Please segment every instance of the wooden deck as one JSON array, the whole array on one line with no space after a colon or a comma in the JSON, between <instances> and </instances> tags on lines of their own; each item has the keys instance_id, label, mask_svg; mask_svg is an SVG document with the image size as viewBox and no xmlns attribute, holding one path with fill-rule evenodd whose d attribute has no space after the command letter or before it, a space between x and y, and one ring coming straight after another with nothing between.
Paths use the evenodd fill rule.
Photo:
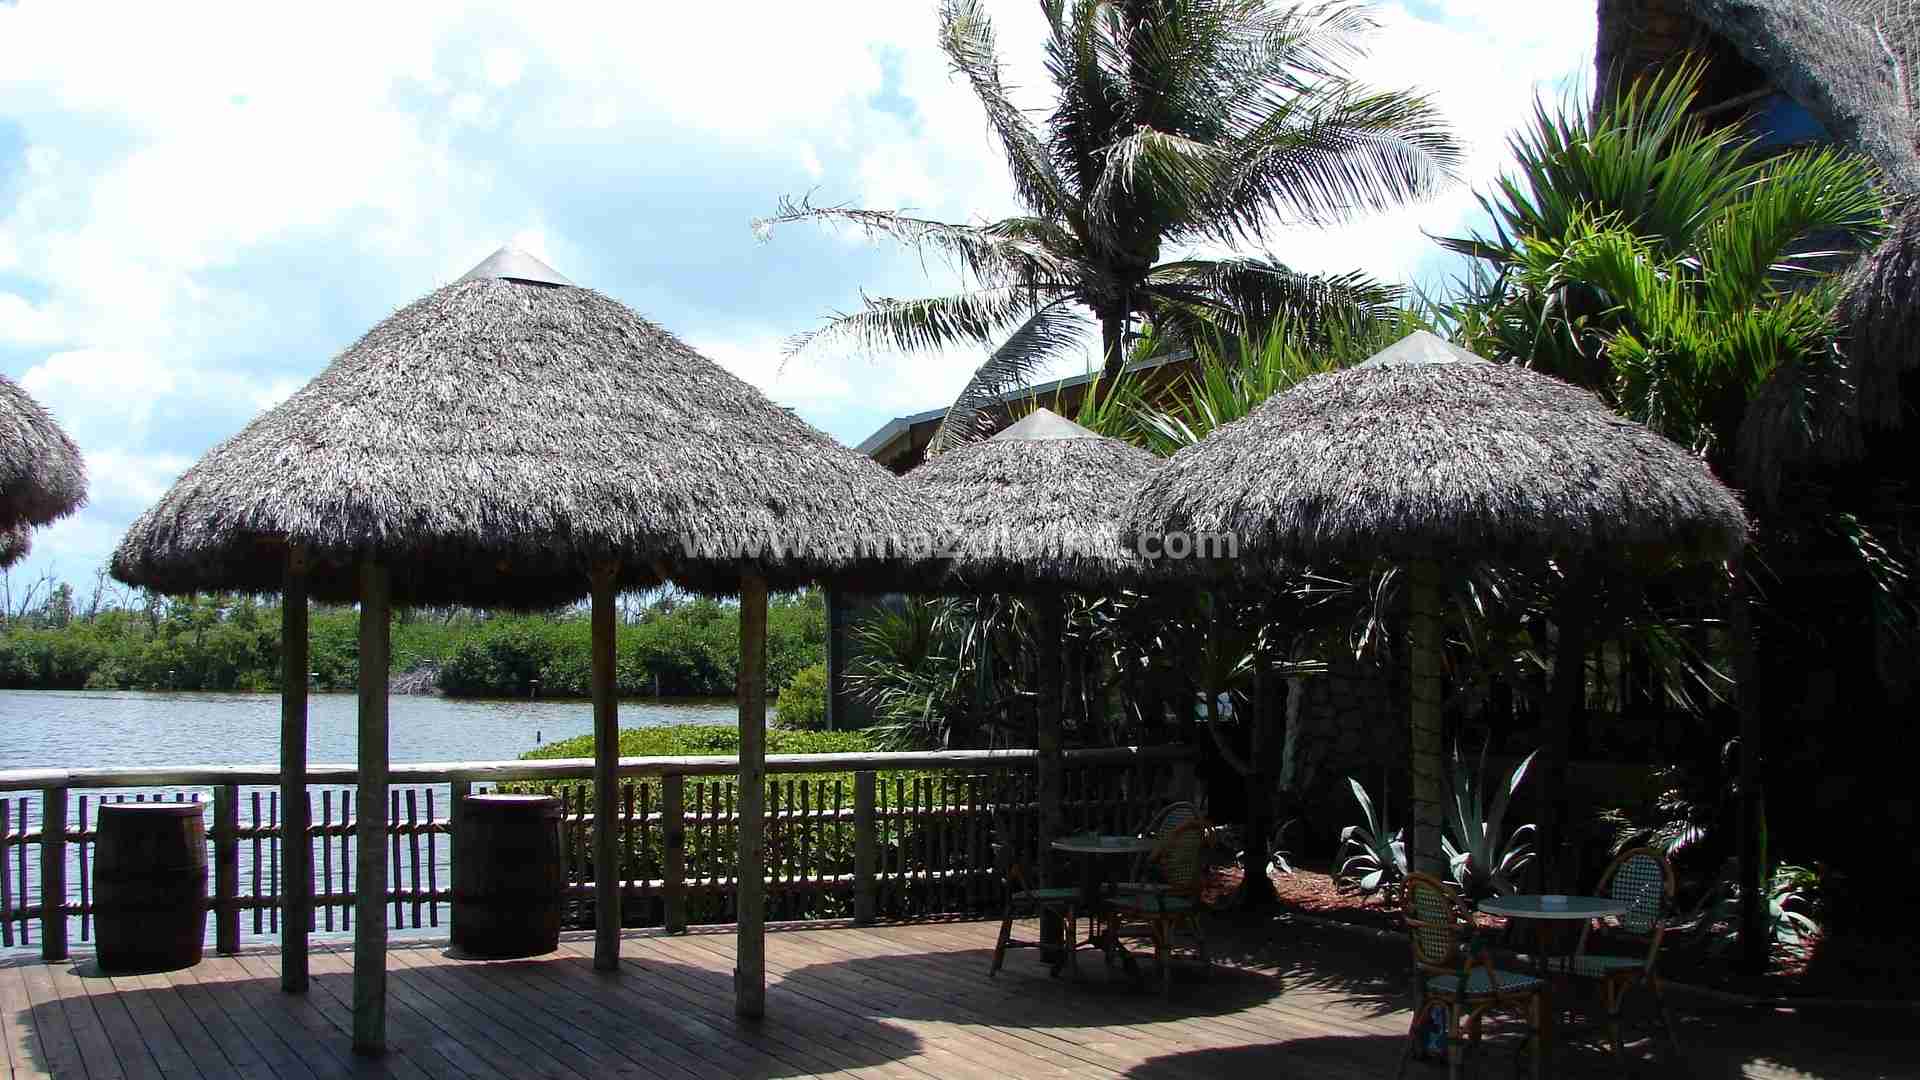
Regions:
<instances>
[{"instance_id":1,"label":"wooden deck","mask_svg":"<svg viewBox=\"0 0 1920 1080\"><path fill-rule=\"evenodd\" d=\"M1262 921L1215 934L1218 965L1211 979L1180 978L1169 1003L1106 975L1096 957L1084 983L1049 978L1032 951L1015 952L999 978L985 977L994 926L977 921L854 929L846 926L774 928L768 939L768 1016L755 1024L733 1016L730 929L675 936L632 931L618 977L592 972L590 935L572 935L557 955L527 961L476 963L447 959L441 942L400 942L390 952L390 1054L376 1061L356 1060L348 1049L350 974L346 943L329 943L314 957L312 993L302 997L279 993L275 953L254 950L164 975L104 978L85 955L55 967L21 955L0 961L0 1038L12 1077L510 1077L777 1078L821 1075L933 1080L997 1080L1001 1077L1334 1078L1392 1076L1406 1023L1404 945ZM1643 1075L1885 1077L1912 1075L1920 1058L1920 1027L1911 1013L1765 1013L1679 1002L1687 1060L1678 1063L1643 1041L1632 1048ZM1618 1076L1610 1058L1571 1044L1557 1057L1555 1076ZM1476 1074L1512 1076L1511 1040L1491 1031ZM1409 1076L1445 1076L1439 1069L1415 1065Z\"/></svg>"}]
</instances>

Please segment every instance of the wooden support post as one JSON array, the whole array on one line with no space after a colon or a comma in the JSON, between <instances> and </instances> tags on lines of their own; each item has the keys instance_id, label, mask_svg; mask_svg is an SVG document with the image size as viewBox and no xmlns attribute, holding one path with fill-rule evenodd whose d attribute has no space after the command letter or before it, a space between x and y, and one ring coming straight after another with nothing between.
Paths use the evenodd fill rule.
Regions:
<instances>
[{"instance_id":1,"label":"wooden support post","mask_svg":"<svg viewBox=\"0 0 1920 1080\"><path fill-rule=\"evenodd\" d=\"M827 616L826 653L827 685L824 717L826 730L832 731L847 724L849 718L845 717L843 697L845 687L847 600L845 592L841 588L829 586L823 591Z\"/></svg>"},{"instance_id":2,"label":"wooden support post","mask_svg":"<svg viewBox=\"0 0 1920 1080\"><path fill-rule=\"evenodd\" d=\"M854 773L854 880L853 917L856 924L867 925L875 921L877 904L876 871L878 848L876 830L876 773L864 770Z\"/></svg>"},{"instance_id":3,"label":"wooden support post","mask_svg":"<svg viewBox=\"0 0 1920 1080\"><path fill-rule=\"evenodd\" d=\"M66 845L69 792L64 786L42 790L42 813L40 879L42 894L42 959L49 963L67 960L69 954L65 909L66 893Z\"/></svg>"},{"instance_id":4,"label":"wooden support post","mask_svg":"<svg viewBox=\"0 0 1920 1080\"><path fill-rule=\"evenodd\" d=\"M370 557L360 567L359 677L355 911L353 974L353 1050L362 1055L379 1055L385 1052L387 919L385 903L387 889L388 697L390 637L390 580L387 568Z\"/></svg>"},{"instance_id":5,"label":"wooden support post","mask_svg":"<svg viewBox=\"0 0 1920 1080\"><path fill-rule=\"evenodd\" d=\"M1548 694L1547 736L1542 757L1541 810L1536 840L1543 892L1565 892L1575 889L1571 866L1567 865L1566 832L1569 819L1569 764L1572 727L1585 702L1588 645L1592 604L1587 592L1595 586L1592 578L1567 574L1552 610L1556 633L1552 679Z\"/></svg>"},{"instance_id":6,"label":"wooden support post","mask_svg":"<svg viewBox=\"0 0 1920 1080\"><path fill-rule=\"evenodd\" d=\"M668 933L683 933L687 927L686 900L685 808L685 780L683 775L675 773L663 776L661 805L663 864L663 926Z\"/></svg>"},{"instance_id":7,"label":"wooden support post","mask_svg":"<svg viewBox=\"0 0 1920 1080\"><path fill-rule=\"evenodd\" d=\"M615 589L619 564L606 562L595 565L591 572L591 606L595 824L593 843L596 912L594 962L595 970L618 971L622 917L619 796L619 729L615 663L616 626Z\"/></svg>"},{"instance_id":8,"label":"wooden support post","mask_svg":"<svg viewBox=\"0 0 1920 1080\"><path fill-rule=\"evenodd\" d=\"M1730 600L1729 618L1740 729L1738 769L1738 832L1736 852L1740 891L1737 967L1745 973L1760 974L1766 970L1772 939L1766 896L1769 857L1765 841L1766 830L1763 761L1764 720L1761 707L1761 690L1750 605L1749 583L1742 559L1735 558L1728 565Z\"/></svg>"},{"instance_id":9,"label":"wooden support post","mask_svg":"<svg viewBox=\"0 0 1920 1080\"><path fill-rule=\"evenodd\" d=\"M222 784L213 789L214 888L215 948L217 953L227 955L238 953L240 946L240 911L238 899L239 865L238 825L239 821L239 786L234 784ZM292 878L292 856L288 854L289 883Z\"/></svg>"},{"instance_id":10,"label":"wooden support post","mask_svg":"<svg viewBox=\"0 0 1920 1080\"><path fill-rule=\"evenodd\" d=\"M309 931L312 907L312 852L309 838L310 810L307 797L309 641L308 594L308 555L303 545L290 545L283 579L280 759L280 808L285 872L281 886L281 985L284 992L304 993L309 985Z\"/></svg>"},{"instance_id":11,"label":"wooden support post","mask_svg":"<svg viewBox=\"0 0 1920 1080\"><path fill-rule=\"evenodd\" d=\"M736 883L738 908L735 981L737 1014L754 1019L764 1014L765 984L764 934L765 900L764 802L766 793L765 740L767 584L763 578L749 570L741 578L738 714L740 745L738 764L738 864Z\"/></svg>"},{"instance_id":12,"label":"wooden support post","mask_svg":"<svg viewBox=\"0 0 1920 1080\"><path fill-rule=\"evenodd\" d=\"M1035 599L1038 622L1038 644L1036 756L1038 807L1038 838L1033 862L1043 887L1054 884L1052 840L1064 835L1063 799L1063 755L1061 730L1063 673L1061 640L1064 634L1064 601L1060 593L1048 593ZM1064 937L1063 921L1050 908L1042 913L1040 932L1043 959L1056 963Z\"/></svg>"},{"instance_id":13,"label":"wooden support post","mask_svg":"<svg viewBox=\"0 0 1920 1080\"><path fill-rule=\"evenodd\" d=\"M1424 560L1413 563L1408 574L1411 616L1410 706L1413 844L1407 855L1410 870L1447 877L1441 842L1444 822L1445 777L1442 719L1443 580L1439 566Z\"/></svg>"}]
</instances>

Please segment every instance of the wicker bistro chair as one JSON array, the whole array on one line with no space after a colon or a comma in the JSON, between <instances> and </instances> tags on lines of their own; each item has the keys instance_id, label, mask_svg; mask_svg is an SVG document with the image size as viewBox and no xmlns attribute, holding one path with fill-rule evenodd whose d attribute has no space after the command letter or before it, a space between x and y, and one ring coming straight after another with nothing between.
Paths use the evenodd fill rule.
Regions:
<instances>
[{"instance_id":1,"label":"wicker bistro chair","mask_svg":"<svg viewBox=\"0 0 1920 1080\"><path fill-rule=\"evenodd\" d=\"M1493 967L1491 953L1476 940L1463 945L1461 939L1465 924L1456 892L1437 878L1420 872L1408 875L1403 887L1403 910L1413 954L1416 987L1414 1015L1396 1077L1403 1076L1408 1062L1418 1053L1422 1024L1434 1009L1445 1010L1449 1077L1460 1077L1468 1050L1479 1045L1483 1016L1497 1009L1510 1010L1527 1021L1534 1080L1544 1077L1545 1063L1540 1033L1544 1018L1546 983L1538 977Z\"/></svg>"},{"instance_id":2,"label":"wicker bistro chair","mask_svg":"<svg viewBox=\"0 0 1920 1080\"><path fill-rule=\"evenodd\" d=\"M1177 829L1199 817L1199 811L1192 802L1178 801L1167 804L1156 811L1138 834L1156 840L1156 847L1138 856L1130 867L1128 879L1114 884L1111 889L1116 892L1131 893L1165 892L1170 886L1160 877L1155 859L1159 841L1163 841Z\"/></svg>"},{"instance_id":3,"label":"wicker bistro chair","mask_svg":"<svg viewBox=\"0 0 1920 1080\"><path fill-rule=\"evenodd\" d=\"M1610 1042L1616 1058L1624 1058L1621 1034L1621 1008L1627 992L1642 984L1652 993L1660 1020L1671 1047L1678 1054L1679 1044L1656 965L1675 889L1675 879L1669 860L1655 848L1639 848L1622 852L1601 875L1598 893L1629 905L1618 929L1596 934L1590 924L1584 928L1574 954L1566 961L1566 969L1575 976L1598 981L1607 1011ZM1635 950L1629 955L1589 951L1592 945Z\"/></svg>"},{"instance_id":4,"label":"wicker bistro chair","mask_svg":"<svg viewBox=\"0 0 1920 1080\"><path fill-rule=\"evenodd\" d=\"M1210 971L1210 959L1201 923L1208 822L1194 815L1164 833L1147 856L1155 872L1141 889L1122 883L1106 901L1107 915L1113 921L1116 938L1121 925L1145 923L1154 946L1157 969L1163 996L1170 996L1172 933L1185 928L1194 940L1196 956L1204 968Z\"/></svg>"},{"instance_id":5,"label":"wicker bistro chair","mask_svg":"<svg viewBox=\"0 0 1920 1080\"><path fill-rule=\"evenodd\" d=\"M1076 942L1076 905L1081 891L1076 887L1039 888L1030 886L1028 874L1009 843L995 842L992 847L998 873L1004 888L1003 917L993 954L989 977L995 976L1002 968L1006 951L1010 948L1045 948L1044 942L1018 940L1013 937L1013 923L1016 918L1033 918L1053 914L1061 918L1064 926L1064 941L1056 946L1065 954L1052 965L1052 974L1058 976L1063 966L1072 967L1077 975Z\"/></svg>"}]
</instances>

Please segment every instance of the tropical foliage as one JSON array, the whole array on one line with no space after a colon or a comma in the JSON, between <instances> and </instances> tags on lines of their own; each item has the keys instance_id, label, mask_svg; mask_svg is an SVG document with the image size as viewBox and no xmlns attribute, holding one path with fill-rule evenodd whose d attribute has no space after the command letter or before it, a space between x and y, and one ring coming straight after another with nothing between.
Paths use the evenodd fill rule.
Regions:
<instances>
[{"instance_id":1,"label":"tropical foliage","mask_svg":"<svg viewBox=\"0 0 1920 1080\"><path fill-rule=\"evenodd\" d=\"M1410 872L1404 830L1390 826L1388 807L1384 801L1377 805L1358 781L1349 776L1348 783L1363 815L1363 822L1343 828L1340 835L1339 867L1335 878L1365 894L1386 891L1389 903Z\"/></svg>"},{"instance_id":2,"label":"tropical foliage","mask_svg":"<svg viewBox=\"0 0 1920 1080\"><path fill-rule=\"evenodd\" d=\"M1090 317L1099 328L1103 376L1114 380L1140 321L1191 337L1206 331L1259 335L1278 318L1314 327L1364 324L1390 305L1394 292L1358 274L1318 276L1296 273L1271 256L1167 257L1173 247L1256 244L1271 223L1330 224L1427 196L1452 181L1460 151L1433 106L1421 95L1365 88L1348 73L1372 26L1362 6L1332 2L1283 7L1256 0L1046 0L1046 65L1054 101L1039 125L1014 101L991 23L978 0L945 0L941 7L941 46L982 104L1026 213L985 224L949 224L892 211L787 203L761 227L806 220L844 225L950 261L968 282L966 292L934 298L868 297L865 306L797 339L792 346L914 352L955 347L990 351L936 435L936 450L988 432L983 407L1080 345Z\"/></svg>"},{"instance_id":3,"label":"tropical foliage","mask_svg":"<svg viewBox=\"0 0 1920 1080\"><path fill-rule=\"evenodd\" d=\"M1517 891L1521 873L1533 860L1534 852L1527 840L1535 830L1532 824L1518 826L1509 833L1503 828L1510 800L1529 770L1536 754L1530 754L1513 769L1505 784L1494 790L1489 805L1486 778L1486 754L1484 746L1477 768L1469 770L1456 743L1452 756L1449 798L1444 807L1448 832L1441 841L1454 883L1470 901Z\"/></svg>"}]
</instances>

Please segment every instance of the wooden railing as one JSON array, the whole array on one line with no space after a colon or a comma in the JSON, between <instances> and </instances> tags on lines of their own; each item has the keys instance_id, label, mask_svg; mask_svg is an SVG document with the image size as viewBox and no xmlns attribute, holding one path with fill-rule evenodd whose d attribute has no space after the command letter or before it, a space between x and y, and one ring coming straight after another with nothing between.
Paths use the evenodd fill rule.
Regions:
<instances>
[{"instance_id":1,"label":"wooden railing","mask_svg":"<svg viewBox=\"0 0 1920 1080\"><path fill-rule=\"evenodd\" d=\"M851 917L858 921L985 910L997 895L989 844L996 830L1012 830L1020 847L1032 851L1037 833L1033 750L768 756L765 826L769 918ZM209 919L216 951L235 952L245 936L277 933L282 915L279 773L268 766L187 768L47 769L0 771L0 946L38 945L47 960L66 958L69 939L89 940L95 912L91 863L98 806L107 801L166 799L209 803ZM622 758L619 836L623 911L628 925L685 926L732 920L737 762L733 757ZM565 803L563 855L575 923L591 926L593 893L591 759L393 765L390 771L387 841L389 926L438 928L451 898L451 812L456 799L501 787L552 792ZM1158 804L1191 786L1186 750L1170 747L1067 751L1064 814L1069 828L1133 829ZM312 930L351 930L355 845L352 766L324 765L308 769L313 882Z\"/></svg>"}]
</instances>

